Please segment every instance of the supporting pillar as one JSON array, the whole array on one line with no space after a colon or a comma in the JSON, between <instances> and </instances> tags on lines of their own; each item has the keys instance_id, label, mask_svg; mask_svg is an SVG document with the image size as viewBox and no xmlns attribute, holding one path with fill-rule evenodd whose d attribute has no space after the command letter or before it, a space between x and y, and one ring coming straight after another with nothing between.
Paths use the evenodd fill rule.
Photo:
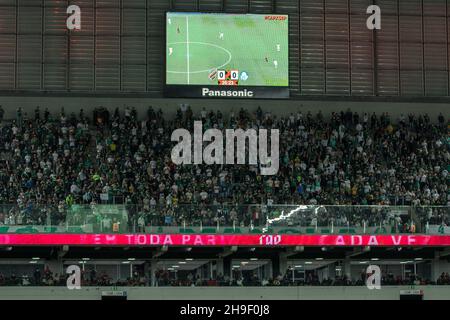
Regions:
<instances>
[{"instance_id":1,"label":"supporting pillar","mask_svg":"<svg viewBox=\"0 0 450 320\"><path fill-rule=\"evenodd\" d=\"M150 268L150 285L153 286L157 286L156 280L155 273L157 269L156 264L157 266L157 261L154 259L153 259L149 262Z\"/></svg>"},{"instance_id":2,"label":"supporting pillar","mask_svg":"<svg viewBox=\"0 0 450 320\"><path fill-rule=\"evenodd\" d=\"M144 264L144 275L147 280L145 285L147 286L152 285L151 277L152 279L151 272L151 263L148 261L147 260Z\"/></svg>"},{"instance_id":3,"label":"supporting pillar","mask_svg":"<svg viewBox=\"0 0 450 320\"><path fill-rule=\"evenodd\" d=\"M440 266L439 253L437 252L436 251L434 259L431 260L431 281L437 281L440 276L442 272Z\"/></svg>"},{"instance_id":4,"label":"supporting pillar","mask_svg":"<svg viewBox=\"0 0 450 320\"><path fill-rule=\"evenodd\" d=\"M231 272L231 257L224 257L222 260L223 273L224 277L229 277L230 279L232 275Z\"/></svg>"},{"instance_id":5,"label":"supporting pillar","mask_svg":"<svg viewBox=\"0 0 450 320\"><path fill-rule=\"evenodd\" d=\"M264 266L264 272L265 276L264 277L266 280L273 279L275 275L274 275L272 263L266 263Z\"/></svg>"},{"instance_id":6,"label":"supporting pillar","mask_svg":"<svg viewBox=\"0 0 450 320\"><path fill-rule=\"evenodd\" d=\"M328 279L336 279L336 263L333 263L328 265Z\"/></svg>"},{"instance_id":7,"label":"supporting pillar","mask_svg":"<svg viewBox=\"0 0 450 320\"><path fill-rule=\"evenodd\" d=\"M278 254L280 255L274 257L272 260L272 264L273 276L274 278L278 276L280 274L284 274L285 270L285 267L282 267L281 264L281 260L280 258L281 254Z\"/></svg>"},{"instance_id":8,"label":"supporting pillar","mask_svg":"<svg viewBox=\"0 0 450 320\"><path fill-rule=\"evenodd\" d=\"M216 267L217 275L222 275L223 277L224 273L224 262L222 258L218 258L220 259L217 259L216 263Z\"/></svg>"},{"instance_id":9,"label":"supporting pillar","mask_svg":"<svg viewBox=\"0 0 450 320\"><path fill-rule=\"evenodd\" d=\"M352 280L351 271L351 267L350 258L348 257L346 257L344 261L344 273L348 280Z\"/></svg>"},{"instance_id":10,"label":"supporting pillar","mask_svg":"<svg viewBox=\"0 0 450 320\"><path fill-rule=\"evenodd\" d=\"M280 272L283 276L287 271L288 266L287 263L287 256L285 254L281 253L279 256L279 274Z\"/></svg>"}]
</instances>

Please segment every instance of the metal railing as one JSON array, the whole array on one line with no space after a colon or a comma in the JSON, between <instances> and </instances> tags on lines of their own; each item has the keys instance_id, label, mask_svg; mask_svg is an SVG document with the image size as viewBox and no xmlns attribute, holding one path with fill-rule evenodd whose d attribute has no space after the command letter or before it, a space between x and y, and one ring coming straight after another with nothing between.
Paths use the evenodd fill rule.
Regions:
<instances>
[{"instance_id":1,"label":"metal railing","mask_svg":"<svg viewBox=\"0 0 450 320\"><path fill-rule=\"evenodd\" d=\"M450 207L370 206L273 205L213 205L203 204L177 205L107 205L97 204L83 205L75 204L69 205L61 203L57 205L0 205L0 232L7 233L57 232L100 233L181 232L186 231L207 233L234 232L268 233L274 232L341 233L450 233L447 229L450 215Z\"/></svg>"},{"instance_id":2,"label":"metal railing","mask_svg":"<svg viewBox=\"0 0 450 320\"><path fill-rule=\"evenodd\" d=\"M310 205L222 205L193 204L187 205L86 205L67 205L62 203L58 205L29 205L25 206L11 205L0 205L0 233L66 232L81 233L141 233L145 232L158 233L189 232L214 233L270 233L274 232L295 233L356 233L360 234L375 233L450 233L447 227L450 220L450 207L442 206L413 207L409 206L332 206Z\"/></svg>"}]
</instances>

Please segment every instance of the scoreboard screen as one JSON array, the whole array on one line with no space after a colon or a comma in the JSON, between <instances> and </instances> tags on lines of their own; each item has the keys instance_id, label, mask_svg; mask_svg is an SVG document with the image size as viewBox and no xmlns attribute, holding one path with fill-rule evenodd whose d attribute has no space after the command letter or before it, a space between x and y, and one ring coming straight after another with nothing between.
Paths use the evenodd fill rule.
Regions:
<instances>
[{"instance_id":1,"label":"scoreboard screen","mask_svg":"<svg viewBox=\"0 0 450 320\"><path fill-rule=\"evenodd\" d=\"M191 13L174 13L168 12L166 16L166 96L178 97L231 98L289 98L289 54L288 31L289 20L287 15Z\"/></svg>"}]
</instances>

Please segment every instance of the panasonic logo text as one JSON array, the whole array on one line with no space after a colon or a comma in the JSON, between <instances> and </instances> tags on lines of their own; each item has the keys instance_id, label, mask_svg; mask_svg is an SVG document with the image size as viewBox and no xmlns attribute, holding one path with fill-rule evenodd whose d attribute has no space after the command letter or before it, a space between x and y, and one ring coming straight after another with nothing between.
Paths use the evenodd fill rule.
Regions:
<instances>
[{"instance_id":1,"label":"panasonic logo text","mask_svg":"<svg viewBox=\"0 0 450 320\"><path fill-rule=\"evenodd\" d=\"M208 88L202 88L202 96L205 97L239 97L243 98L250 97L248 98L254 97L254 92L246 89L237 91L227 90L211 90Z\"/></svg>"}]
</instances>

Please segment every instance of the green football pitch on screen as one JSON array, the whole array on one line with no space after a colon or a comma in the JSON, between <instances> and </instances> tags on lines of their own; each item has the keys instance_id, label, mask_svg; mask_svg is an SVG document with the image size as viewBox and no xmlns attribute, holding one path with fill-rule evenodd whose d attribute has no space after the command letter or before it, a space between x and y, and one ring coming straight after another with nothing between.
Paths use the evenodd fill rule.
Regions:
<instances>
[{"instance_id":1,"label":"green football pitch on screen","mask_svg":"<svg viewBox=\"0 0 450 320\"><path fill-rule=\"evenodd\" d=\"M233 80L240 86L274 86L287 87L289 83L288 77L289 73L288 22L288 17L281 15L221 14L186 13L167 13L166 19L167 29L166 68L166 85L218 85L220 80Z\"/></svg>"}]
</instances>

